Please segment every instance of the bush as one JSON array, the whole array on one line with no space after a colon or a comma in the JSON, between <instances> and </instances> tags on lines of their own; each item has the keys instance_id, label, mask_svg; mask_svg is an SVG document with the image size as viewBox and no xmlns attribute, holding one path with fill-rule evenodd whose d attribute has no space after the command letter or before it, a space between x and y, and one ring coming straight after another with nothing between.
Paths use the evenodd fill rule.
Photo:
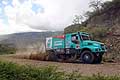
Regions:
<instances>
[{"instance_id":1,"label":"bush","mask_svg":"<svg viewBox=\"0 0 120 80\"><path fill-rule=\"evenodd\" d=\"M27 66L20 66L16 64L8 62L0 62L0 80L120 80L120 76L103 76L99 74L88 77L89 76L83 76L81 75L77 72L69 73L65 74L64 72L59 72L55 69L58 69L55 67L51 67L53 66L49 67L39 68Z\"/></svg>"},{"instance_id":2,"label":"bush","mask_svg":"<svg viewBox=\"0 0 120 80\"><path fill-rule=\"evenodd\" d=\"M92 34L94 40L95 39L101 41L103 39L107 36L107 31L109 30L105 27L93 27L93 28L88 30L89 33Z\"/></svg>"},{"instance_id":3,"label":"bush","mask_svg":"<svg viewBox=\"0 0 120 80\"><path fill-rule=\"evenodd\" d=\"M12 54L16 53L16 49L13 45L5 44L0 44L0 54Z\"/></svg>"},{"instance_id":4,"label":"bush","mask_svg":"<svg viewBox=\"0 0 120 80\"><path fill-rule=\"evenodd\" d=\"M59 72L56 72L56 68L54 67L50 67L38 68L33 67L35 68L33 68L29 66L19 66L16 64L10 63L6 62L8 63L4 62L0 62L0 79L3 80L63 80L63 74Z\"/></svg>"}]
</instances>

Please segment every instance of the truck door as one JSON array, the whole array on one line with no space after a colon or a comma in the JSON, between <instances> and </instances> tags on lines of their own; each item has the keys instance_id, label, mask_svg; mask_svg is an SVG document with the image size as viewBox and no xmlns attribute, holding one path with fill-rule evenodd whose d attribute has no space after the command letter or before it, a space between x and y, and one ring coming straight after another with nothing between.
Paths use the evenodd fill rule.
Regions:
<instances>
[{"instance_id":1,"label":"truck door","mask_svg":"<svg viewBox=\"0 0 120 80\"><path fill-rule=\"evenodd\" d=\"M80 43L79 36L77 34L73 34L72 36L71 34L71 38L72 46L73 48L78 49L80 48Z\"/></svg>"}]
</instances>

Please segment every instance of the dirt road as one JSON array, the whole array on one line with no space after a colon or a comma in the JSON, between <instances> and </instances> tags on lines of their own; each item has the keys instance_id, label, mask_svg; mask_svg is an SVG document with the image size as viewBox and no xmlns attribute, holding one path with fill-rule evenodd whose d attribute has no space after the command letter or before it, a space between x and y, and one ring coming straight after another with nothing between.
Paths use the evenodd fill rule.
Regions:
<instances>
[{"instance_id":1,"label":"dirt road","mask_svg":"<svg viewBox=\"0 0 120 80\"><path fill-rule=\"evenodd\" d=\"M94 74L100 73L104 75L117 75L119 74L120 76L120 63L109 63L95 64L88 64L78 63L80 64L76 63L65 63L55 62L41 61L30 60L24 59L20 59L14 58L10 56L0 56L0 60L4 60L16 63L22 65L28 65L40 67L49 66L57 66L59 71L63 71L68 72L76 71L82 74L82 75L86 75L86 76Z\"/></svg>"}]
</instances>

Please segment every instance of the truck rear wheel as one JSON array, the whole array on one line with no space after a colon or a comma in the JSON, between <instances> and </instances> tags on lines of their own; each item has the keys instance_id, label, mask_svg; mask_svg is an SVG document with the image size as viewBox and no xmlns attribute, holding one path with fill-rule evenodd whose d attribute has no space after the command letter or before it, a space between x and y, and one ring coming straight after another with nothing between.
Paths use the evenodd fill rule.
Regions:
<instances>
[{"instance_id":1,"label":"truck rear wheel","mask_svg":"<svg viewBox=\"0 0 120 80\"><path fill-rule=\"evenodd\" d=\"M55 52L49 52L48 57L47 55L47 60L50 61L57 61L57 56L53 53Z\"/></svg>"},{"instance_id":2,"label":"truck rear wheel","mask_svg":"<svg viewBox=\"0 0 120 80\"><path fill-rule=\"evenodd\" d=\"M87 50L85 51L83 51L81 55L81 59L83 63L90 64L92 64L94 60L94 56L92 52Z\"/></svg>"}]
</instances>

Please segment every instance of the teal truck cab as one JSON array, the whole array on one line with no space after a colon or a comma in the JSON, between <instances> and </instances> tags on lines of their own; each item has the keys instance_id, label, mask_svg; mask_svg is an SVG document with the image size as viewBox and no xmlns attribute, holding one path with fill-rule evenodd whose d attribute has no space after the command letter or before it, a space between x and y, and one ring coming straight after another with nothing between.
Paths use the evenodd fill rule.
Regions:
<instances>
[{"instance_id":1,"label":"teal truck cab","mask_svg":"<svg viewBox=\"0 0 120 80\"><path fill-rule=\"evenodd\" d=\"M91 36L87 33L83 32L78 32L74 33L71 33L59 36L50 37L46 38L46 51L47 51L49 55L49 59L56 61L71 60L78 61L82 61L84 63L89 63L87 64L96 63L101 63L103 54L107 51L105 46L104 43L99 42L91 40L90 37Z\"/></svg>"}]
</instances>

